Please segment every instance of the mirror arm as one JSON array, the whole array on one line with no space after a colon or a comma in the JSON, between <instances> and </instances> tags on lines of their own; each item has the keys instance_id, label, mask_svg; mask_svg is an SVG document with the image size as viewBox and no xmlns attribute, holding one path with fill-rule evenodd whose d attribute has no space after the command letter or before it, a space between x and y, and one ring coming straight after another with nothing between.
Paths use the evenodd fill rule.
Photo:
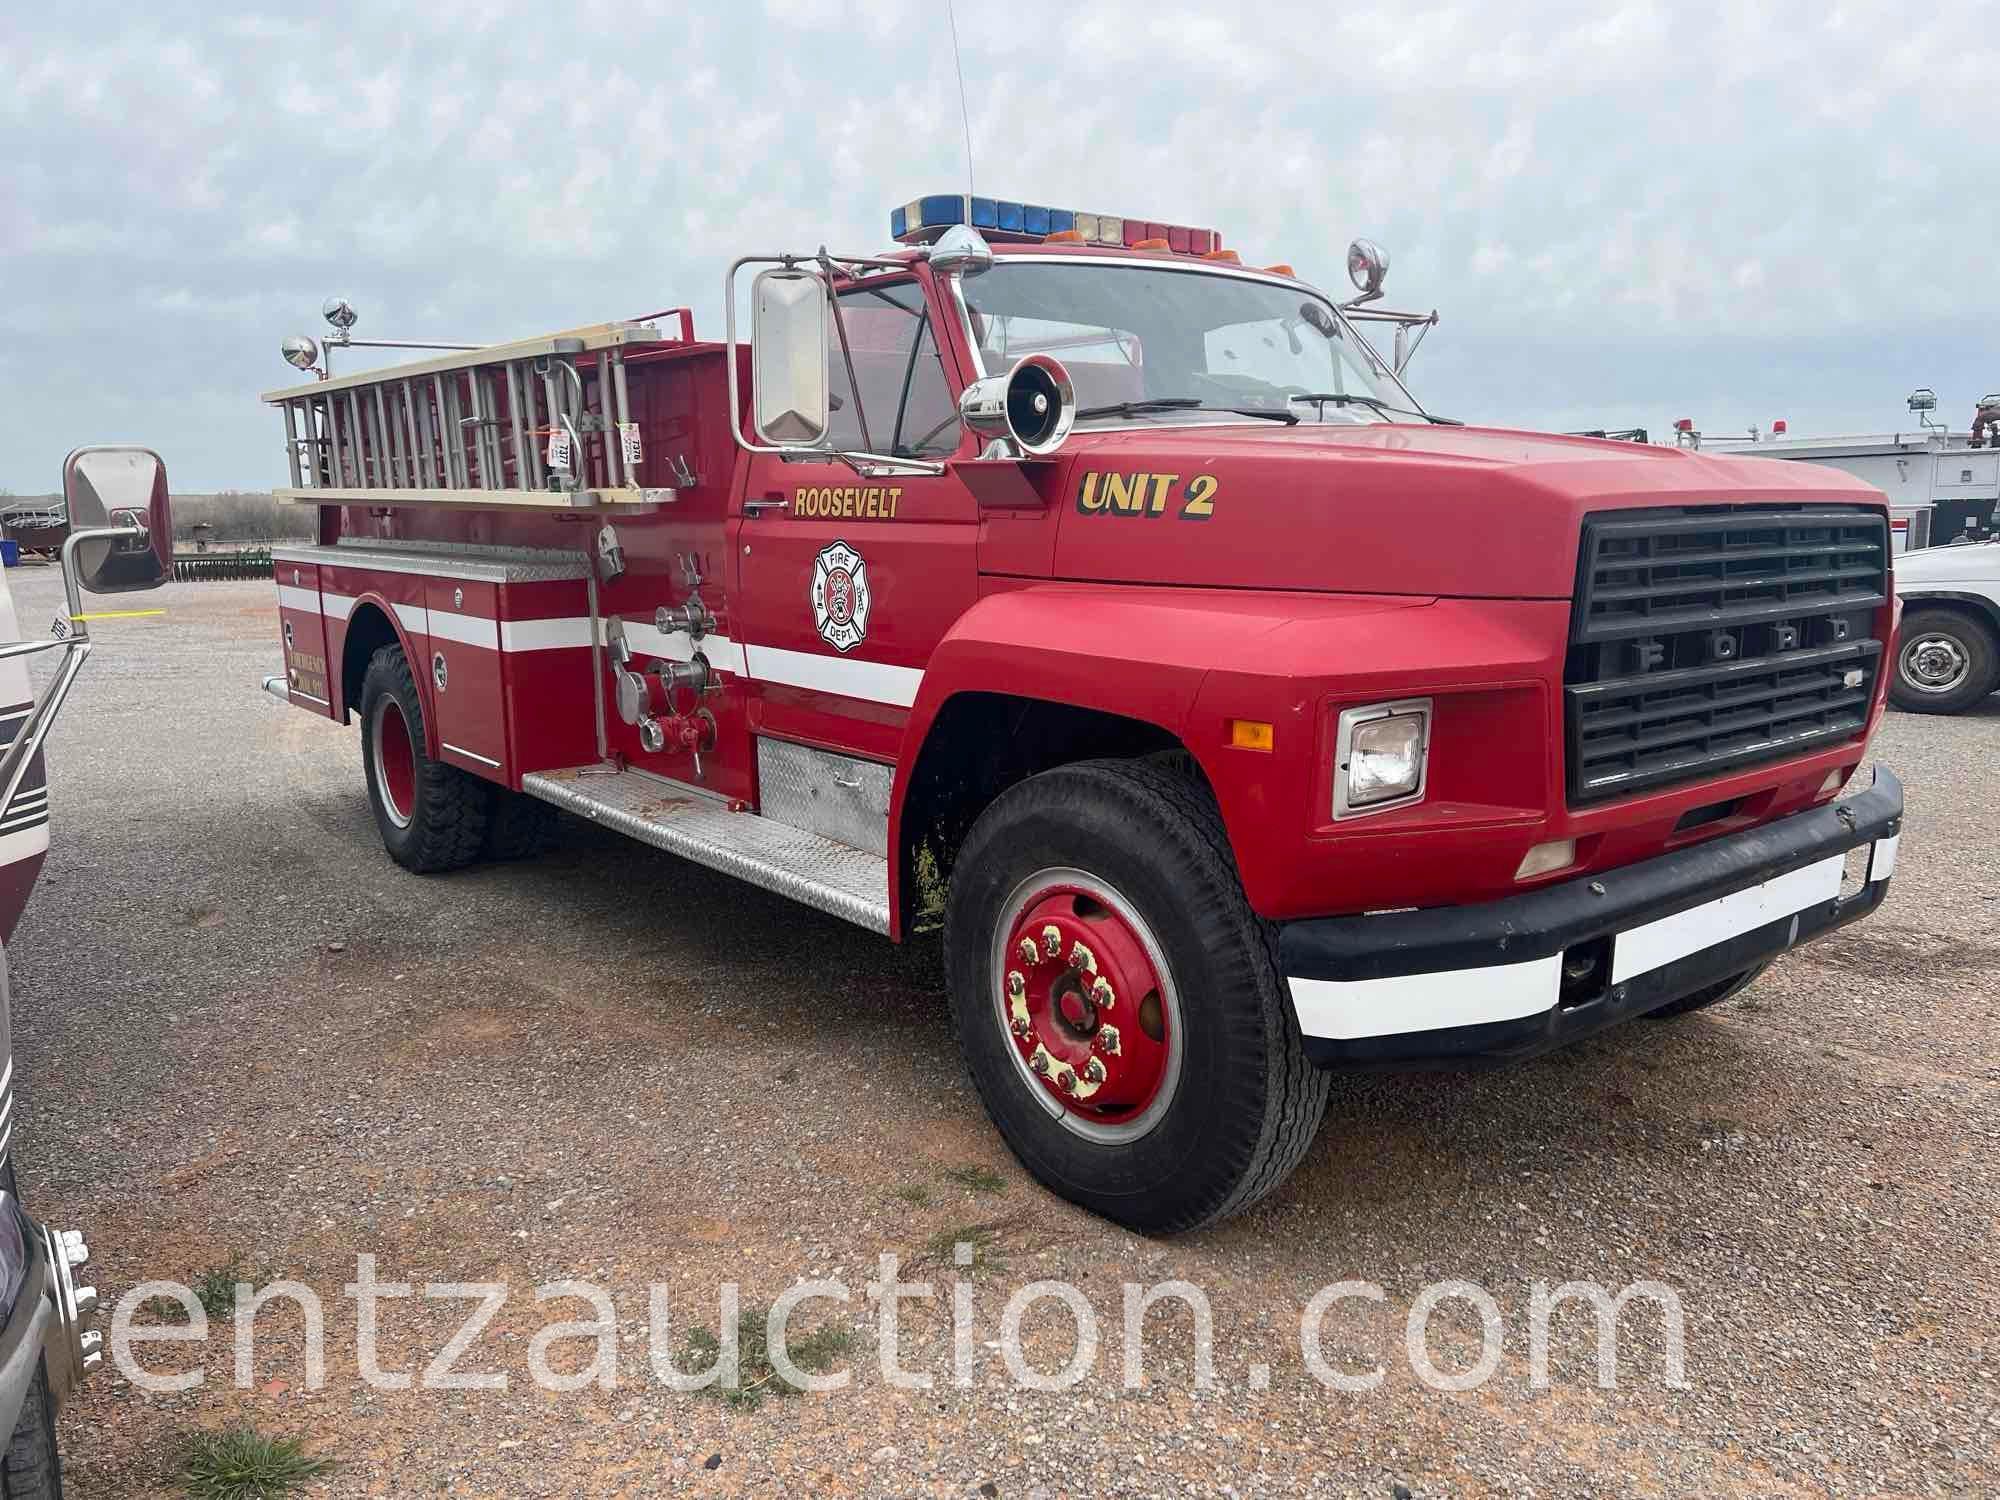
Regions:
<instances>
[{"instance_id":1,"label":"mirror arm","mask_svg":"<svg viewBox=\"0 0 2000 1500\"><path fill-rule=\"evenodd\" d=\"M838 296L833 289L834 265L823 245L817 258L821 270L841 349L850 391L853 395L864 448L872 452L874 448L863 401L853 365L849 343Z\"/></svg>"}]
</instances>

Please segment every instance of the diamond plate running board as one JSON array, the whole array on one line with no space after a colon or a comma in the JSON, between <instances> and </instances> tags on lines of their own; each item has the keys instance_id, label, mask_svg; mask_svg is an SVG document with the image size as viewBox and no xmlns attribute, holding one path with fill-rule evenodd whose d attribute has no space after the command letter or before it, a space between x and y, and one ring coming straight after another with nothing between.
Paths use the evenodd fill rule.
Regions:
<instances>
[{"instance_id":1,"label":"diamond plate running board","mask_svg":"<svg viewBox=\"0 0 2000 1500\"><path fill-rule=\"evenodd\" d=\"M706 792L638 772L594 765L530 774L523 779L523 789L530 794L652 846L744 880L884 935L889 931L887 861L881 857L749 812L731 811L727 803Z\"/></svg>"}]
</instances>

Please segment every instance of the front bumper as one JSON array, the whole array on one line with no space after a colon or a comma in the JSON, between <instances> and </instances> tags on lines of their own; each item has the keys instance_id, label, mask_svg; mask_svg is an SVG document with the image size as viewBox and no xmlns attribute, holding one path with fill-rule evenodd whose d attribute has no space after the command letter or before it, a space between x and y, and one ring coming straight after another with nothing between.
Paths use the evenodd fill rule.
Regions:
<instances>
[{"instance_id":1,"label":"front bumper","mask_svg":"<svg viewBox=\"0 0 2000 1500\"><path fill-rule=\"evenodd\" d=\"M75 1272L87 1264L90 1255L80 1233L51 1231L21 1213L11 1195L0 1191L0 1211L17 1218L26 1252L23 1278L10 1315L0 1329L0 1443L13 1429L36 1373L46 1361L50 1399L59 1407L73 1394L80 1381L102 1363L102 1334L87 1328L97 1305L95 1288L76 1285Z\"/></svg>"},{"instance_id":2,"label":"front bumper","mask_svg":"<svg viewBox=\"0 0 2000 1500\"><path fill-rule=\"evenodd\" d=\"M1902 826L1903 788L1893 773L1877 767L1873 787L1851 798L1621 868L1480 905L1290 922L1280 927L1280 953L1309 1057L1324 1066L1365 1069L1439 1063L1492 1064L1530 1056L1659 1007L1871 912L1886 895ZM1842 894L1846 856L1868 845L1867 868L1858 888Z\"/></svg>"}]
</instances>

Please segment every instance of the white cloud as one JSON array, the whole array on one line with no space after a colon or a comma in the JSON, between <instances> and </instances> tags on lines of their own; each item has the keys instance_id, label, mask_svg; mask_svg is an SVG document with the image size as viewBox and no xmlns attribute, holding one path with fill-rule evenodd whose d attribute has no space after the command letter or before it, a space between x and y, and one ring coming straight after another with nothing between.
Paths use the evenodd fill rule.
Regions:
<instances>
[{"instance_id":1,"label":"white cloud","mask_svg":"<svg viewBox=\"0 0 2000 1500\"><path fill-rule=\"evenodd\" d=\"M975 162L981 190L1214 225L1251 260L1284 260L1336 287L1348 238L1368 233L1392 253L1391 300L1444 313L1415 365L1415 383L1439 408L1469 417L1555 426L1659 424L1684 411L1717 428L1787 414L1797 430L1888 422L1907 387L1927 382L1961 405L2000 381L1989 263L2000 211L1982 190L1981 125L2000 53L1972 0L1773 5L1769 0L1520 0L1505 9L1450 0L1350 4L1254 16L1191 0L1016 1L958 8ZM507 336L687 302L716 331L723 266L748 249L880 246L890 205L965 180L959 99L945 15L915 1L804 0L696 8L670 0L590 0L565 10L503 0L297 5L279 15L215 13L193 0L139 8L45 7L10 16L0 46L11 173L0 176L0 253L7 255L0 349L0 486L44 488L67 446L117 430L159 441L188 487L269 483L276 452L254 395L280 373L272 348L333 290L353 297L376 334ZM175 348L174 379L155 361L106 370L88 336L152 327Z\"/></svg>"}]
</instances>

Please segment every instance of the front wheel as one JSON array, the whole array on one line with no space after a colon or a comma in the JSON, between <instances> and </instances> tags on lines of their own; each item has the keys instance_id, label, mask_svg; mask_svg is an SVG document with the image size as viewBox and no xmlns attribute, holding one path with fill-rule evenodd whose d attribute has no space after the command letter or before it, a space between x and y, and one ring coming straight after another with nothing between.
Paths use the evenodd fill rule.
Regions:
<instances>
[{"instance_id":1,"label":"front wheel","mask_svg":"<svg viewBox=\"0 0 2000 1500\"><path fill-rule=\"evenodd\" d=\"M1919 609L1905 613L1898 633L1894 672L1889 695L1892 702L1906 711L1945 714L1961 712L1987 696L2000 681L2000 644L1993 629L1971 615L1950 609Z\"/></svg>"},{"instance_id":2,"label":"front wheel","mask_svg":"<svg viewBox=\"0 0 2000 1500\"><path fill-rule=\"evenodd\" d=\"M953 869L946 915L946 958L960 1043L981 1098L1010 1147L1030 1172L1055 1192L1133 1229L1168 1232L1190 1229L1243 1210L1280 1184L1309 1147L1325 1107L1329 1080L1305 1059L1297 1022L1274 958L1274 932L1248 907L1216 808L1199 783L1159 768L1120 760L1058 767L1003 792L973 826Z\"/></svg>"},{"instance_id":3,"label":"front wheel","mask_svg":"<svg viewBox=\"0 0 2000 1500\"><path fill-rule=\"evenodd\" d=\"M45 1358L39 1362L17 1418L16 1427L0 1460L0 1500L60 1500L63 1490L60 1454L58 1448Z\"/></svg>"}]
</instances>

